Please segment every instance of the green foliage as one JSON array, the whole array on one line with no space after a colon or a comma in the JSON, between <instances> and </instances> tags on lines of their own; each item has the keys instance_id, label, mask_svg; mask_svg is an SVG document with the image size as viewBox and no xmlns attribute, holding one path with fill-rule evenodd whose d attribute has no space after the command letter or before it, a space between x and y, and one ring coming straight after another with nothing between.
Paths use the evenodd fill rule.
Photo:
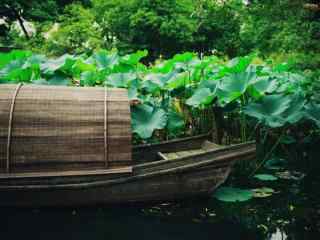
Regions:
<instances>
[{"instance_id":1,"label":"green foliage","mask_svg":"<svg viewBox=\"0 0 320 240\"><path fill-rule=\"evenodd\" d=\"M240 34L241 42L241 47L244 54L252 51L256 49L264 55L268 55L272 53L306 52L313 53L320 50L318 42L319 36L318 34L320 26L319 21L319 17L316 13L306 9L302 6L309 1L301 0L285 0L281 1L250 1L251 3L247 6L239 9L243 23Z\"/></svg>"},{"instance_id":2,"label":"green foliage","mask_svg":"<svg viewBox=\"0 0 320 240\"><path fill-rule=\"evenodd\" d=\"M270 174L256 174L258 175L254 175L254 179L255 178L262 181L275 181L279 179L275 176Z\"/></svg>"},{"instance_id":3,"label":"green foliage","mask_svg":"<svg viewBox=\"0 0 320 240\"><path fill-rule=\"evenodd\" d=\"M263 188L258 188L250 190L253 192L253 197L258 198L264 198L272 196L275 192L274 189L266 187L261 187Z\"/></svg>"},{"instance_id":4,"label":"green foliage","mask_svg":"<svg viewBox=\"0 0 320 240\"><path fill-rule=\"evenodd\" d=\"M89 53L96 49L100 48L102 44L102 37L101 32L98 25L96 24L94 16L90 10L86 9L81 5L73 4L66 7L62 16L59 20L59 26L57 31L53 32L46 42L44 47L46 52L51 55L60 55L66 53L74 54Z\"/></svg>"},{"instance_id":5,"label":"green foliage","mask_svg":"<svg viewBox=\"0 0 320 240\"><path fill-rule=\"evenodd\" d=\"M277 128L297 125L304 121L310 122L315 127L320 127L319 120L320 105L314 99L308 87L308 80L300 74L289 71L285 64L270 66L264 63L252 64L253 57L239 57L226 62L214 56L200 59L193 53L178 54L171 59L159 62L155 65L147 66L140 62L147 56L147 51L141 51L128 55L121 56L115 51L100 50L88 56L86 55L74 56L66 54L54 59L32 53L28 51L16 51L6 54L1 54L0 67L0 83L21 82L36 84L85 86L102 86L124 88L128 89L129 98L141 103L132 107L132 120L133 131L140 141L154 137L155 129L164 132L166 137L173 137L188 133L189 134L197 133L199 128L206 132L211 129L202 126L213 121L213 117L207 112L213 108L220 108L227 118L231 113L235 120L240 119L242 141L247 140L248 118L257 124L269 128ZM284 142L282 137L280 142Z\"/></svg>"},{"instance_id":6,"label":"green foliage","mask_svg":"<svg viewBox=\"0 0 320 240\"><path fill-rule=\"evenodd\" d=\"M158 129L162 129L166 126L167 122L167 118L166 113L163 109L159 108L157 108L144 104L136 106L135 105L132 109L132 122L133 132L138 134L140 137L146 139L146 138L150 138L152 135L154 130Z\"/></svg>"},{"instance_id":7,"label":"green foliage","mask_svg":"<svg viewBox=\"0 0 320 240\"><path fill-rule=\"evenodd\" d=\"M241 189L237 188L227 187L221 187L215 192L214 197L221 201L226 202L242 202L247 201L253 198L253 194L252 191L248 190Z\"/></svg>"},{"instance_id":8,"label":"green foliage","mask_svg":"<svg viewBox=\"0 0 320 240\"><path fill-rule=\"evenodd\" d=\"M207 53L215 49L232 55L236 54L237 37L240 27L236 13L231 10L227 3L221 5L212 1L170 0L153 1L145 0L140 1L134 0L127 1L115 0L94 0L94 9L97 21L103 30L104 36L106 36L108 41L122 51L129 52L141 49L148 49L150 53L150 58L154 59L160 56L170 57L175 53L188 50Z\"/></svg>"}]
</instances>

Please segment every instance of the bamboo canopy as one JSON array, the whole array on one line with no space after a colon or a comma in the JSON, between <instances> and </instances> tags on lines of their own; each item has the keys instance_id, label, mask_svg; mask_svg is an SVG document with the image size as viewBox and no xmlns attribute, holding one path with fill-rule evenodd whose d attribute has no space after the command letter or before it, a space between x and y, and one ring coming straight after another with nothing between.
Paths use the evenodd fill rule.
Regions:
<instances>
[{"instance_id":1,"label":"bamboo canopy","mask_svg":"<svg viewBox=\"0 0 320 240\"><path fill-rule=\"evenodd\" d=\"M12 173L34 171L51 171L93 169L110 169L131 166L131 134L130 109L127 91L123 89L109 89L94 87L87 87L79 88L73 87L2 84L0 88L0 172L7 173Z\"/></svg>"}]
</instances>

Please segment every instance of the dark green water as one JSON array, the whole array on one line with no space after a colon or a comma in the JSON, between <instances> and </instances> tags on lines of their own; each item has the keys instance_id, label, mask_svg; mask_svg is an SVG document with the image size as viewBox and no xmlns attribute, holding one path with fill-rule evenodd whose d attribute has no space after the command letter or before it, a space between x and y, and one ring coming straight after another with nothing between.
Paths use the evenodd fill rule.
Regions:
<instances>
[{"instance_id":1,"label":"dark green water","mask_svg":"<svg viewBox=\"0 0 320 240\"><path fill-rule=\"evenodd\" d=\"M75 239L80 240L85 239L100 240L113 239L117 240L130 239L179 240L218 239L233 240L237 239L244 240L256 239L267 240L295 240L306 239L315 240L320 239L320 179L305 179L301 181L287 181L283 180L271 183L264 183L259 185L271 187L279 192L268 198L255 199L242 203L223 203L213 198L208 200L188 200L180 202L159 204L151 206L133 206L101 207L74 209L1 209L0 233L1 239L37 239L54 240Z\"/></svg>"}]
</instances>

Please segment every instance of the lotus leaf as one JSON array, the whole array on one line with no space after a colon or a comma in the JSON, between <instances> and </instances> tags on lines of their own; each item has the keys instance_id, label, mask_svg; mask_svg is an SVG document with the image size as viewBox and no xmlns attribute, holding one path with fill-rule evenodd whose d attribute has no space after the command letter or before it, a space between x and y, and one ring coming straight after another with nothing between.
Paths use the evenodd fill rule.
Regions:
<instances>
[{"instance_id":1,"label":"lotus leaf","mask_svg":"<svg viewBox=\"0 0 320 240\"><path fill-rule=\"evenodd\" d=\"M274 189L266 187L262 187L262 188L253 189L251 190L253 193L253 197L258 198L264 198L272 196L275 192Z\"/></svg>"},{"instance_id":2,"label":"lotus leaf","mask_svg":"<svg viewBox=\"0 0 320 240\"><path fill-rule=\"evenodd\" d=\"M107 81L106 83L111 86L116 87L125 88L128 86L129 82L135 79L136 77L136 75L132 73L113 73L115 74L111 74L107 77Z\"/></svg>"},{"instance_id":3,"label":"lotus leaf","mask_svg":"<svg viewBox=\"0 0 320 240\"><path fill-rule=\"evenodd\" d=\"M275 176L270 174L256 174L258 175L254 175L254 178L258 179L262 181L275 181L279 179Z\"/></svg>"},{"instance_id":4,"label":"lotus leaf","mask_svg":"<svg viewBox=\"0 0 320 240\"><path fill-rule=\"evenodd\" d=\"M132 109L132 126L133 132L138 134L141 138L146 139L151 137L155 129L162 129L166 126L167 122L167 117L166 112L162 109L157 107L153 107L146 104L139 104L141 105L133 106Z\"/></svg>"},{"instance_id":5,"label":"lotus leaf","mask_svg":"<svg viewBox=\"0 0 320 240\"><path fill-rule=\"evenodd\" d=\"M214 197L221 201L228 202L242 202L250 200L252 197L253 199L253 193L249 190L242 189L229 187L221 187L215 192Z\"/></svg>"},{"instance_id":6,"label":"lotus leaf","mask_svg":"<svg viewBox=\"0 0 320 240\"><path fill-rule=\"evenodd\" d=\"M186 102L186 104L194 107L198 107L201 105L209 104L214 98L214 96L210 89L208 88L201 88L197 90L196 90L194 94L193 94L191 98L189 98Z\"/></svg>"}]
</instances>

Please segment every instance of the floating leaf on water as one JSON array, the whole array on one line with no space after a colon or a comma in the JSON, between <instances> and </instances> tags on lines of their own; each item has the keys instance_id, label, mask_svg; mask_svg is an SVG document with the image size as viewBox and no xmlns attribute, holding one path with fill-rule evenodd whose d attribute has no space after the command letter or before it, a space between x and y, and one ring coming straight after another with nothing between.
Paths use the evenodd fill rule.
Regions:
<instances>
[{"instance_id":1,"label":"floating leaf on water","mask_svg":"<svg viewBox=\"0 0 320 240\"><path fill-rule=\"evenodd\" d=\"M276 176L269 174L256 174L258 175L254 175L254 177L260 180L265 181L276 181L278 178Z\"/></svg>"},{"instance_id":2,"label":"floating leaf on water","mask_svg":"<svg viewBox=\"0 0 320 240\"><path fill-rule=\"evenodd\" d=\"M280 158L276 157L274 158L272 158L267 161L266 162L264 166L266 168L272 170L276 170L281 169L284 164L285 160L285 159Z\"/></svg>"},{"instance_id":3,"label":"floating leaf on water","mask_svg":"<svg viewBox=\"0 0 320 240\"><path fill-rule=\"evenodd\" d=\"M249 190L242 189L229 187L221 187L215 192L214 197L221 201L228 202L242 202L250 200L252 197L253 199L253 193Z\"/></svg>"},{"instance_id":4,"label":"floating leaf on water","mask_svg":"<svg viewBox=\"0 0 320 240\"><path fill-rule=\"evenodd\" d=\"M264 187L255 189L250 190L253 192L253 197L258 198L263 198L267 197L272 196L275 192L272 188Z\"/></svg>"},{"instance_id":5,"label":"floating leaf on water","mask_svg":"<svg viewBox=\"0 0 320 240\"><path fill-rule=\"evenodd\" d=\"M295 180L297 181L303 179L305 176L305 174L297 171L283 171L285 172L280 172L276 173L277 177L281 178L282 179L291 180Z\"/></svg>"}]
</instances>

